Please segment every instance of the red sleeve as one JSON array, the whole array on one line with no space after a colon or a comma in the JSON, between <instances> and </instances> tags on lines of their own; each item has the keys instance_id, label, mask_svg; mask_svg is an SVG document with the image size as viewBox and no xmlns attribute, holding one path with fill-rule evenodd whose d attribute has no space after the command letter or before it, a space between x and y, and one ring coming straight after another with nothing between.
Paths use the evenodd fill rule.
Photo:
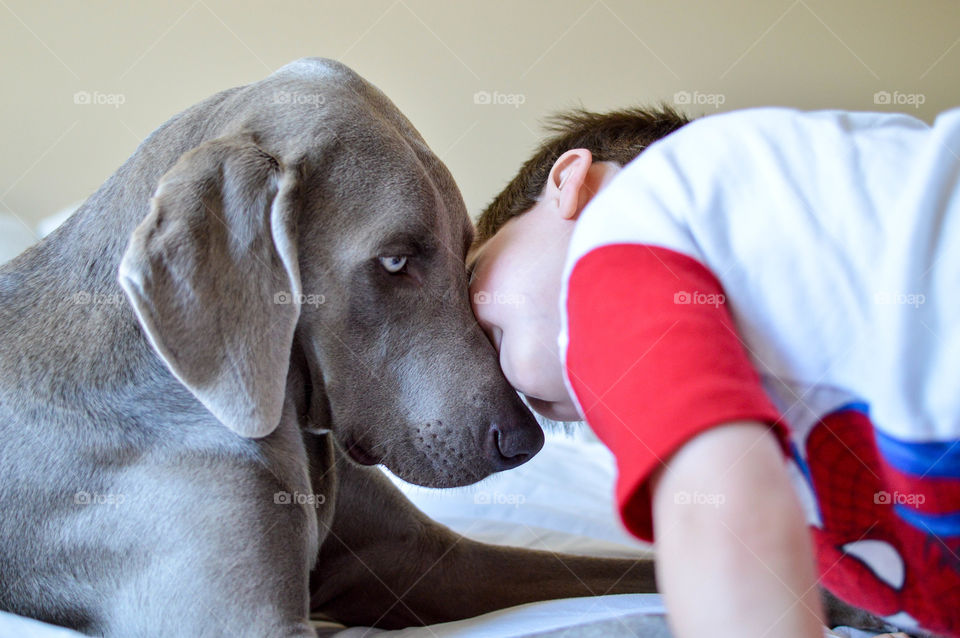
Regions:
<instances>
[{"instance_id":1,"label":"red sleeve","mask_svg":"<svg viewBox=\"0 0 960 638\"><path fill-rule=\"evenodd\" d=\"M569 277L566 302L568 341L565 363L568 379L589 424L615 455L618 468L616 497L623 524L640 539L652 540L651 499L647 483L652 473L691 438L713 426L746 419L778 425L781 442L785 434L778 412L767 396L737 334L719 280L698 261L669 249L637 244L613 244L593 249L576 262Z\"/></svg>"}]
</instances>

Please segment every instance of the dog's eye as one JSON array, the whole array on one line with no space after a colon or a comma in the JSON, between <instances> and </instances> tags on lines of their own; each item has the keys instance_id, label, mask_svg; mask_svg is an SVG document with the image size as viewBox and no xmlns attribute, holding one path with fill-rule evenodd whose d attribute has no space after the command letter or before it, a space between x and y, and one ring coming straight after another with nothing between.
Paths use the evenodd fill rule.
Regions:
<instances>
[{"instance_id":1,"label":"dog's eye","mask_svg":"<svg viewBox=\"0 0 960 638\"><path fill-rule=\"evenodd\" d=\"M407 263L407 256L386 256L379 258L380 263L386 271L392 274L400 273L405 267Z\"/></svg>"}]
</instances>

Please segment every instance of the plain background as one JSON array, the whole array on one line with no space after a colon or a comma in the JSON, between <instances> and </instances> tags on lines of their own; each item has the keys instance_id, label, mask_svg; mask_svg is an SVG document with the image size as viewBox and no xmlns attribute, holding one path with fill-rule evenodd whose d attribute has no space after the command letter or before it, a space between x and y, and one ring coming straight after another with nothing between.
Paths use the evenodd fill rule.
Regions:
<instances>
[{"instance_id":1,"label":"plain background","mask_svg":"<svg viewBox=\"0 0 960 638\"><path fill-rule=\"evenodd\" d=\"M0 155L0 214L15 215L28 225L88 196L127 158L142 139L173 114L221 89L254 81L299 56L339 58L382 89L403 110L454 173L473 215L507 182L538 141L543 116L571 105L599 109L662 101L674 103L695 115L759 105L905 111L930 121L941 111L960 104L960 3L949 0L795 0L638 2L634 0L364 0L355 2L188 0L96 1L0 0L2 98L0 105L3 151Z\"/></svg>"}]
</instances>

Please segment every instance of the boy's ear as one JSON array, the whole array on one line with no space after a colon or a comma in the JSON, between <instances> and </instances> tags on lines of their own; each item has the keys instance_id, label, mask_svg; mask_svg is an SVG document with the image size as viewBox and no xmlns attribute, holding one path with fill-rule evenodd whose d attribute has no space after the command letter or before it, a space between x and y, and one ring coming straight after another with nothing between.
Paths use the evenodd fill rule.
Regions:
<instances>
[{"instance_id":1,"label":"boy's ear","mask_svg":"<svg viewBox=\"0 0 960 638\"><path fill-rule=\"evenodd\" d=\"M569 150L560 156L554 164L548 177L545 194L548 201L554 201L562 217L566 219L576 219L584 205L589 201L591 194L584 192L584 185L589 170L592 164L592 155L590 151L582 148Z\"/></svg>"}]
</instances>

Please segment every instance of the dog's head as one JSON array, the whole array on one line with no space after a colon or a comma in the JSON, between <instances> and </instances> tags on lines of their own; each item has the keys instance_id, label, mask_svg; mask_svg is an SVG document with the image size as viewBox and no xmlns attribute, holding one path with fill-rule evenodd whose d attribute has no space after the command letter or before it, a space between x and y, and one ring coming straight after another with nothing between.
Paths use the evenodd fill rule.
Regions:
<instances>
[{"instance_id":1,"label":"dog's head","mask_svg":"<svg viewBox=\"0 0 960 638\"><path fill-rule=\"evenodd\" d=\"M388 98L341 64L324 60L301 60L231 95L216 112L227 121L210 140L185 154L161 179L149 213L134 233L120 266L120 281L151 344L170 370L224 425L247 437L267 436L294 411L306 428L331 429L342 447L359 463L382 463L404 479L423 485L448 486L470 483L531 458L543 444L542 431L501 375L495 351L474 320L469 303L464 259L473 229L453 177Z\"/></svg>"}]
</instances>

